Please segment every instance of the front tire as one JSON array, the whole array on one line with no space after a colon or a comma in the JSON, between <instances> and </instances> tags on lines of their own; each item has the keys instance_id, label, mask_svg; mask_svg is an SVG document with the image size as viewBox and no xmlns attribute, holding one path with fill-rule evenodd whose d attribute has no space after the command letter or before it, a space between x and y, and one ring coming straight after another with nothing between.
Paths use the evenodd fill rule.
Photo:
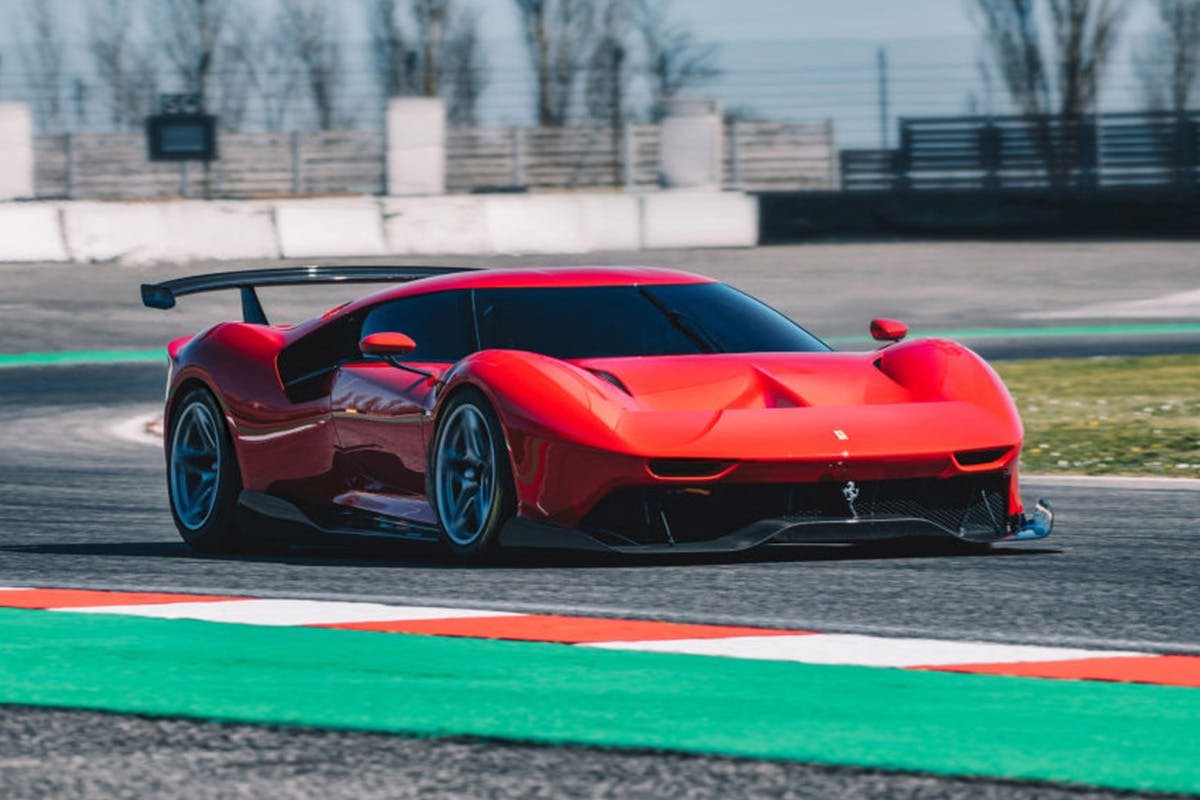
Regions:
<instances>
[{"instance_id":1,"label":"front tire","mask_svg":"<svg viewBox=\"0 0 1200 800\"><path fill-rule=\"evenodd\" d=\"M515 514L516 500L508 452L500 421L486 398L476 389L465 389L451 399L441 413L432 449L429 493L440 524L443 544L457 557L464 560L483 560L496 551L500 529Z\"/></svg>"},{"instance_id":2,"label":"front tire","mask_svg":"<svg viewBox=\"0 0 1200 800\"><path fill-rule=\"evenodd\" d=\"M167 479L172 516L182 539L196 552L220 552L234 550L239 539L235 516L236 504L242 485L236 457L221 409L214 396L206 388L196 387L186 392L172 413L166 441Z\"/></svg>"}]
</instances>

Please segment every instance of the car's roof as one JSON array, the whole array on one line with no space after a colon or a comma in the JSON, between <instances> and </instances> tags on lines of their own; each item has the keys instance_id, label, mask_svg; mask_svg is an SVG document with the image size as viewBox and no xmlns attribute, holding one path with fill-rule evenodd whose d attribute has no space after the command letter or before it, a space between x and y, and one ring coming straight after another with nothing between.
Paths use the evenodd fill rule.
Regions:
<instances>
[{"instance_id":1,"label":"car's roof","mask_svg":"<svg viewBox=\"0 0 1200 800\"><path fill-rule=\"evenodd\" d=\"M526 288L715 283L715 279L683 271L660 268L633 266L573 266L572 267L504 268L471 270L404 283L366 296L340 309L338 313L347 313L382 301L448 290L485 288Z\"/></svg>"}]
</instances>

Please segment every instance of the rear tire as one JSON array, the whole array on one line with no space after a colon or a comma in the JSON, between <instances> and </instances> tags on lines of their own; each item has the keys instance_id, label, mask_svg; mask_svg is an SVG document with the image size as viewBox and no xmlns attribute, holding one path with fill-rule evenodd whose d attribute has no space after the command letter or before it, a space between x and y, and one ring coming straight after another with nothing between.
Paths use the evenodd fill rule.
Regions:
<instances>
[{"instance_id":1,"label":"rear tire","mask_svg":"<svg viewBox=\"0 0 1200 800\"><path fill-rule=\"evenodd\" d=\"M240 538L236 523L236 503L242 487L236 456L222 411L214 396L205 388L197 387L187 391L172 413L165 443L168 491L172 516L182 539L196 552L227 552L237 549Z\"/></svg>"},{"instance_id":2,"label":"rear tire","mask_svg":"<svg viewBox=\"0 0 1200 800\"><path fill-rule=\"evenodd\" d=\"M515 514L516 496L508 452L500 420L483 394L476 389L464 389L453 397L441 412L431 452L428 492L438 519L443 543L456 558L469 561L485 560L497 550L500 529Z\"/></svg>"}]
</instances>

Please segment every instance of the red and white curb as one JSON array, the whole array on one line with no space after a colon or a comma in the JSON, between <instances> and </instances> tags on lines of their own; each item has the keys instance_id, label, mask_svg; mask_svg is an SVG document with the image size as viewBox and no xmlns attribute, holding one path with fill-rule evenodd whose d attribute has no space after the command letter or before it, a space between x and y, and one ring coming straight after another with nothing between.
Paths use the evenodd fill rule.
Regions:
<instances>
[{"instance_id":1,"label":"red and white curb","mask_svg":"<svg viewBox=\"0 0 1200 800\"><path fill-rule=\"evenodd\" d=\"M816 664L901 668L1030 677L1146 683L1200 688L1200 656L1158 654L1146 652L825 633L805 631L556 615L523 614L492 610L390 604L19 587L0 587L0 607L273 626L301 626L426 635L543 642L616 650L657 652Z\"/></svg>"}]
</instances>

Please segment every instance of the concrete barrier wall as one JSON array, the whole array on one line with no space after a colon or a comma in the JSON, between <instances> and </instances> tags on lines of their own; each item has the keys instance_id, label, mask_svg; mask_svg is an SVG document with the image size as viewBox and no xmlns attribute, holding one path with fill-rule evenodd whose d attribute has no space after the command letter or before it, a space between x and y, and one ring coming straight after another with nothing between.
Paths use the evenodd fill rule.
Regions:
<instances>
[{"instance_id":1,"label":"concrete barrier wall","mask_svg":"<svg viewBox=\"0 0 1200 800\"><path fill-rule=\"evenodd\" d=\"M59 209L49 204L19 203L0 203L0 260L15 261L65 261L70 259L62 229Z\"/></svg>"},{"instance_id":2,"label":"concrete barrier wall","mask_svg":"<svg viewBox=\"0 0 1200 800\"><path fill-rule=\"evenodd\" d=\"M383 226L379 201L373 197L314 201L306 200L281 201L275 204L275 221L281 256L285 258L373 256L383 255L389 252L383 237Z\"/></svg>"},{"instance_id":3,"label":"concrete barrier wall","mask_svg":"<svg viewBox=\"0 0 1200 800\"><path fill-rule=\"evenodd\" d=\"M79 202L49 203L0 203L0 261L62 261L138 263L202 260L261 260L279 258L329 258L362 256L518 253L576 253L666 248L754 246L758 240L757 199L740 192L686 192L635 194L606 193L452 196L420 198L349 198L260 201L129 203Z\"/></svg>"},{"instance_id":4,"label":"concrete barrier wall","mask_svg":"<svg viewBox=\"0 0 1200 800\"><path fill-rule=\"evenodd\" d=\"M748 247L758 242L758 221L757 198L739 193L679 191L642 195L642 248L649 249L704 247Z\"/></svg>"},{"instance_id":5,"label":"concrete barrier wall","mask_svg":"<svg viewBox=\"0 0 1200 800\"><path fill-rule=\"evenodd\" d=\"M443 196L423 198L387 198L382 201L383 224L390 253L409 255L442 254L449 253L471 255L492 253L484 205L477 196Z\"/></svg>"},{"instance_id":6,"label":"concrete barrier wall","mask_svg":"<svg viewBox=\"0 0 1200 800\"><path fill-rule=\"evenodd\" d=\"M65 260L93 262L149 263L171 261L258 259L276 258L280 255L271 205L263 203L210 203L191 201L162 204L82 202L61 204L55 212L61 216L63 230L60 238L65 242ZM0 260L7 256L5 245L0 242Z\"/></svg>"}]
</instances>

